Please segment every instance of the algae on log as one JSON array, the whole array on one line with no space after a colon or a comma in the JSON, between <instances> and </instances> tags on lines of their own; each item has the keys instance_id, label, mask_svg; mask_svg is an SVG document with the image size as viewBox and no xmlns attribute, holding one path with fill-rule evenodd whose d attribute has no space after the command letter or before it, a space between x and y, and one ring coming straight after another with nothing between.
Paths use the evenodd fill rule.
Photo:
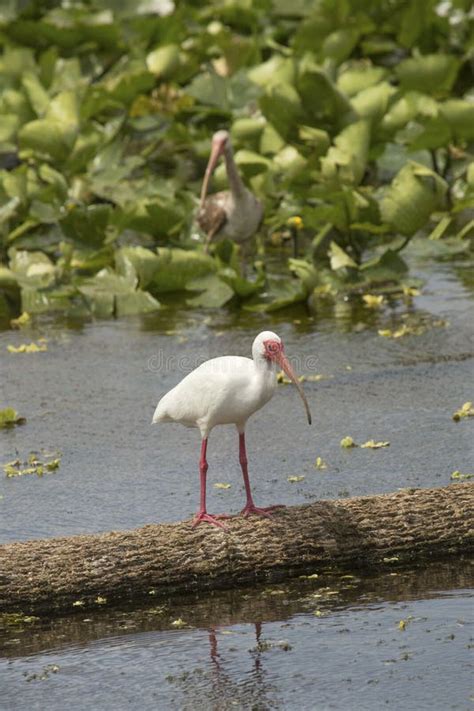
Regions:
<instances>
[{"instance_id":1,"label":"algae on log","mask_svg":"<svg viewBox=\"0 0 474 711\"><path fill-rule=\"evenodd\" d=\"M192 529L189 521L172 524L148 525L137 530L37 540L0 545L0 610L44 611L52 614L72 610L75 602L92 603L98 599L112 603L148 596L151 590L155 596L211 589L223 589L251 583L274 581L331 567L372 569L389 564L403 565L473 551L474 537L471 523L474 506L474 484L463 483L436 489L410 489L391 494L357 497L343 500L323 501L276 511L271 519L235 517L226 522L227 531L204 524Z\"/></svg>"}]
</instances>

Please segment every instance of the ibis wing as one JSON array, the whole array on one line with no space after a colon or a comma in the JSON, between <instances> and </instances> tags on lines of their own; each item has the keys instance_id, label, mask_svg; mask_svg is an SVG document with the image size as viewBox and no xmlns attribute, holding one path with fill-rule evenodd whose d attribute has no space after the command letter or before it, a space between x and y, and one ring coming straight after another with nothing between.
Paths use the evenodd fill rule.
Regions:
<instances>
[{"instance_id":1,"label":"ibis wing","mask_svg":"<svg viewBox=\"0 0 474 711\"><path fill-rule=\"evenodd\" d=\"M227 215L222 205L222 196L218 193L207 197L197 216L197 221L200 227L208 236L210 241L223 227L227 220Z\"/></svg>"}]
</instances>

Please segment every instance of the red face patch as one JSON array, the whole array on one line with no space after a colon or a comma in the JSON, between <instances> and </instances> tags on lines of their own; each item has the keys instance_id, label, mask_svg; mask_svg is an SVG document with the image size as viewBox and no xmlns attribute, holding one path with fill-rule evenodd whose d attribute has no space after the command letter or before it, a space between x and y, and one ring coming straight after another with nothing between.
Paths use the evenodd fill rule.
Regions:
<instances>
[{"instance_id":1,"label":"red face patch","mask_svg":"<svg viewBox=\"0 0 474 711\"><path fill-rule=\"evenodd\" d=\"M283 352L283 345L280 341L272 340L268 340L263 342L264 347L265 351L264 352L264 357L271 360L275 359L279 354Z\"/></svg>"}]
</instances>

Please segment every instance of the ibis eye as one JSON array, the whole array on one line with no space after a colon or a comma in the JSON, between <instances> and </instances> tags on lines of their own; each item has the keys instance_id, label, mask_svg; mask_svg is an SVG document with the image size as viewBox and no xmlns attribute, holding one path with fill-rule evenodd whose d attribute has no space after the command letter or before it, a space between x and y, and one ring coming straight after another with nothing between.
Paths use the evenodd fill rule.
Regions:
<instances>
[{"instance_id":1,"label":"ibis eye","mask_svg":"<svg viewBox=\"0 0 474 711\"><path fill-rule=\"evenodd\" d=\"M277 347L276 344L272 343L271 342L268 346L268 350L273 353L277 351Z\"/></svg>"}]
</instances>

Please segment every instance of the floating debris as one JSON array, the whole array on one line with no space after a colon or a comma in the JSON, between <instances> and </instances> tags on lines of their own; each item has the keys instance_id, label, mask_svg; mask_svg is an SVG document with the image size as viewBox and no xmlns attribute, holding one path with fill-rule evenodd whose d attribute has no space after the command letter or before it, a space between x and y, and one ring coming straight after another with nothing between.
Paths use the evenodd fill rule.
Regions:
<instances>
[{"instance_id":1,"label":"floating debris","mask_svg":"<svg viewBox=\"0 0 474 711\"><path fill-rule=\"evenodd\" d=\"M16 346L9 344L6 347L8 352L13 354L24 353L30 353L43 352L47 351L46 339L39 339L37 343L32 342L28 344L24 343L18 346Z\"/></svg>"},{"instance_id":2,"label":"floating debris","mask_svg":"<svg viewBox=\"0 0 474 711\"><path fill-rule=\"evenodd\" d=\"M420 295L420 290L414 287L409 286L405 285L402 285L402 291L404 296L410 298L415 297Z\"/></svg>"},{"instance_id":3,"label":"floating debris","mask_svg":"<svg viewBox=\"0 0 474 711\"><path fill-rule=\"evenodd\" d=\"M442 319L436 319L430 320L426 319L419 319L410 323L404 323L395 329L379 329L377 334L383 337L396 339L411 335L420 335L432 328L448 327L448 322ZM406 313L405 318L409 317L411 315Z\"/></svg>"},{"instance_id":4,"label":"floating debris","mask_svg":"<svg viewBox=\"0 0 474 711\"><path fill-rule=\"evenodd\" d=\"M13 427L17 425L22 425L26 423L26 418L19 416L17 412L11 407L8 407L0 410L0 429L5 428L9 428Z\"/></svg>"},{"instance_id":5,"label":"floating debris","mask_svg":"<svg viewBox=\"0 0 474 711\"><path fill-rule=\"evenodd\" d=\"M452 473L450 478L453 480L468 480L472 478L474 478L474 474L472 473L461 473L461 472L457 470Z\"/></svg>"},{"instance_id":6,"label":"floating debris","mask_svg":"<svg viewBox=\"0 0 474 711\"><path fill-rule=\"evenodd\" d=\"M362 448L377 449L386 447L390 446L390 442L388 441L382 441L376 442L372 439L359 446Z\"/></svg>"},{"instance_id":7,"label":"floating debris","mask_svg":"<svg viewBox=\"0 0 474 711\"><path fill-rule=\"evenodd\" d=\"M27 460L22 462L19 458L3 465L3 470L8 478L18 477L24 475L35 474L40 477L47 473L53 472L59 469L61 460L58 452L54 453L43 453L43 459L35 452L31 452Z\"/></svg>"},{"instance_id":8,"label":"floating debris","mask_svg":"<svg viewBox=\"0 0 474 711\"><path fill-rule=\"evenodd\" d=\"M15 627L20 626L24 624L32 624L37 622L41 619L37 616L31 615L27 615L21 612L15 612L11 613L0 613L0 627Z\"/></svg>"},{"instance_id":9,"label":"floating debris","mask_svg":"<svg viewBox=\"0 0 474 711\"><path fill-rule=\"evenodd\" d=\"M293 483L299 482L304 480L305 479L305 475L300 475L298 476L290 476L287 478L288 482Z\"/></svg>"},{"instance_id":10,"label":"floating debris","mask_svg":"<svg viewBox=\"0 0 474 711\"><path fill-rule=\"evenodd\" d=\"M23 328L31 324L31 315L27 312L22 312L22 314L18 317L10 320L10 324L11 328L16 329Z\"/></svg>"},{"instance_id":11,"label":"floating debris","mask_svg":"<svg viewBox=\"0 0 474 711\"><path fill-rule=\"evenodd\" d=\"M369 308L378 308L383 305L385 300L383 295L363 294L362 298L365 304Z\"/></svg>"},{"instance_id":12,"label":"floating debris","mask_svg":"<svg viewBox=\"0 0 474 711\"><path fill-rule=\"evenodd\" d=\"M178 618L171 623L172 626L179 629L184 627L188 625L187 624L182 618Z\"/></svg>"},{"instance_id":13,"label":"floating debris","mask_svg":"<svg viewBox=\"0 0 474 711\"><path fill-rule=\"evenodd\" d=\"M223 489L225 490L231 488L231 483L217 482L215 484L214 482L214 487L218 489Z\"/></svg>"},{"instance_id":14,"label":"floating debris","mask_svg":"<svg viewBox=\"0 0 474 711\"><path fill-rule=\"evenodd\" d=\"M473 403L469 401L464 403L463 406L452 415L452 419L457 422L462 419L474 416L474 412Z\"/></svg>"},{"instance_id":15,"label":"floating debris","mask_svg":"<svg viewBox=\"0 0 474 711\"><path fill-rule=\"evenodd\" d=\"M279 371L277 374L277 383L282 384L290 384L293 382L288 378L287 378L283 371ZM305 375L302 375L297 377L297 381L299 382L303 382L307 379Z\"/></svg>"},{"instance_id":16,"label":"floating debris","mask_svg":"<svg viewBox=\"0 0 474 711\"><path fill-rule=\"evenodd\" d=\"M352 437L348 436L347 436L342 439L341 438L340 446L343 448L353 448L358 446L354 441Z\"/></svg>"},{"instance_id":17,"label":"floating debris","mask_svg":"<svg viewBox=\"0 0 474 711\"><path fill-rule=\"evenodd\" d=\"M316 469L321 470L327 469L327 465L325 461L320 457L317 457L314 466Z\"/></svg>"}]
</instances>

